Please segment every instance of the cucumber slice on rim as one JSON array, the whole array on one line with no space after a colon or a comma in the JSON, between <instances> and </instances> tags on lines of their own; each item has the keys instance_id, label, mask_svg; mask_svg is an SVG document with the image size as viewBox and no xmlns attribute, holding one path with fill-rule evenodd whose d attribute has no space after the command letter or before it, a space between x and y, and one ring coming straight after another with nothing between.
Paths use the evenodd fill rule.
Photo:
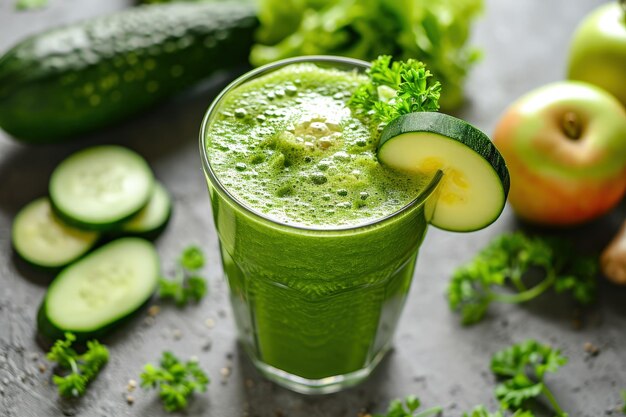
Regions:
<instances>
[{"instance_id":1,"label":"cucumber slice on rim","mask_svg":"<svg viewBox=\"0 0 626 417\"><path fill-rule=\"evenodd\" d=\"M42 197L33 201L22 208L15 218L12 228L12 240L15 251L27 262L36 266L48 269L60 268L74 261L82 256L94 246L99 237L99 233L91 231L83 231L67 225L55 216L51 208L48 198Z\"/></svg>"},{"instance_id":2,"label":"cucumber slice on rim","mask_svg":"<svg viewBox=\"0 0 626 417\"><path fill-rule=\"evenodd\" d=\"M120 146L108 145L88 148L73 154L60 163L52 174L49 185L50 200L57 215L70 224L87 230L109 230L127 220L140 211L147 203L152 191L154 180L152 171L144 159L135 152Z\"/></svg>"},{"instance_id":3,"label":"cucumber slice on rim","mask_svg":"<svg viewBox=\"0 0 626 417\"><path fill-rule=\"evenodd\" d=\"M81 340L100 336L110 330L121 321L129 317L147 302L156 289L160 269L158 256L152 243L140 238L130 237L113 241L99 248L87 256L66 268L56 277L50 286L38 313L38 327L41 334L53 340L63 337L64 332L72 332Z\"/></svg>"},{"instance_id":4,"label":"cucumber slice on rim","mask_svg":"<svg viewBox=\"0 0 626 417\"><path fill-rule=\"evenodd\" d=\"M137 214L121 226L121 230L124 234L128 234L146 237L156 237L166 226L171 214L172 204L169 194L160 182L155 182L152 194L146 206Z\"/></svg>"},{"instance_id":5,"label":"cucumber slice on rim","mask_svg":"<svg viewBox=\"0 0 626 417\"><path fill-rule=\"evenodd\" d=\"M436 200L431 224L445 230L464 232L479 230L494 222L499 216L504 207L510 184L508 171L504 160L489 138L478 129L464 121L445 114L433 112L418 112L401 116L389 123L383 130L378 148L378 156L380 161L391 168L407 172L431 176L440 169L444 174L435 196Z\"/></svg>"}]
</instances>

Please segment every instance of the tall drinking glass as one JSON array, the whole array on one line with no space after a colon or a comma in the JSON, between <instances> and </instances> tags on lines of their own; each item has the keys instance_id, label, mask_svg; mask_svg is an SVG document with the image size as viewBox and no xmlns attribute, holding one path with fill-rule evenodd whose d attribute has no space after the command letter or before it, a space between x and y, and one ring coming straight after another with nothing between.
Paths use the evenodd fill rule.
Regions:
<instances>
[{"instance_id":1,"label":"tall drinking glass","mask_svg":"<svg viewBox=\"0 0 626 417\"><path fill-rule=\"evenodd\" d=\"M390 348L392 337L409 290L419 247L425 235L432 204L428 204L429 197L434 193L441 178L440 172L420 191L414 200L396 212L357 227L327 226L321 228L292 226L272 219L240 201L222 183L211 166L210 133L225 98L250 81L291 64L305 62L339 70L365 72L368 63L344 58L319 56L288 59L253 70L231 83L214 101L205 115L200 132L200 149L211 200L215 226L218 234L223 268L230 287L230 297L240 341L254 364L267 378L292 390L304 393L331 393L359 382L367 377Z\"/></svg>"}]
</instances>

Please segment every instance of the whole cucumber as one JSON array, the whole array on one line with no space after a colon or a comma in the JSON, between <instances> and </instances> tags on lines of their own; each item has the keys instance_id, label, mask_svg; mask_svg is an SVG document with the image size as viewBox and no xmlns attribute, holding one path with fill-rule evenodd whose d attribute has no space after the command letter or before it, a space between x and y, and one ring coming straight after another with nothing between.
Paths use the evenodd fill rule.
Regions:
<instances>
[{"instance_id":1,"label":"whole cucumber","mask_svg":"<svg viewBox=\"0 0 626 417\"><path fill-rule=\"evenodd\" d=\"M233 68L247 63L254 32L258 24L255 8L249 4L221 3L178 3L135 7L109 16L101 17L37 34L19 43L0 58L0 127L16 138L29 143L49 143L56 142L107 126L133 115L209 76L217 70Z\"/></svg>"}]
</instances>

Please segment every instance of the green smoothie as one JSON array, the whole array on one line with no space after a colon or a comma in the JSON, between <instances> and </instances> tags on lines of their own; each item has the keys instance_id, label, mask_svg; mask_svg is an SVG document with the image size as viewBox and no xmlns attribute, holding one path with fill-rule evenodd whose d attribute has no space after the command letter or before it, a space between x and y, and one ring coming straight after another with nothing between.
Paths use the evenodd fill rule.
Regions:
<instances>
[{"instance_id":1,"label":"green smoothie","mask_svg":"<svg viewBox=\"0 0 626 417\"><path fill-rule=\"evenodd\" d=\"M364 75L335 69L322 69L310 62L291 65L246 83L224 99L221 109L208 134L212 167L220 181L231 194L252 210L281 223L297 226L328 228L354 226L382 218L398 210L415 198L425 179L421 177L402 175L383 167L376 158L379 133L352 115L346 103L356 87L367 80Z\"/></svg>"},{"instance_id":2,"label":"green smoothie","mask_svg":"<svg viewBox=\"0 0 626 417\"><path fill-rule=\"evenodd\" d=\"M368 374L388 348L411 282L417 251L427 227L426 200L435 187L439 178L403 175L382 166L375 157L379 132L352 115L347 103L354 89L366 79L358 67L308 62L281 66L230 88L214 106L205 120L203 146L209 163L205 165L225 272L229 281L233 306L242 342L258 367L271 378L302 392L331 391L333 382L344 386L356 382Z\"/></svg>"}]
</instances>

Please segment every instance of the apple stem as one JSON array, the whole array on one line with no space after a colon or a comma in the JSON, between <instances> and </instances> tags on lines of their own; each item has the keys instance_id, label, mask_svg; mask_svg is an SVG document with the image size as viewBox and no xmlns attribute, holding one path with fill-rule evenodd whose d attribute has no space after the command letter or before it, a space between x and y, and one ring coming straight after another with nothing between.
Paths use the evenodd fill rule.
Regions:
<instances>
[{"instance_id":1,"label":"apple stem","mask_svg":"<svg viewBox=\"0 0 626 417\"><path fill-rule=\"evenodd\" d=\"M571 111L565 113L562 120L562 126L563 130L567 136L571 139L576 140L580 138L582 131L580 120L577 114Z\"/></svg>"}]
</instances>

